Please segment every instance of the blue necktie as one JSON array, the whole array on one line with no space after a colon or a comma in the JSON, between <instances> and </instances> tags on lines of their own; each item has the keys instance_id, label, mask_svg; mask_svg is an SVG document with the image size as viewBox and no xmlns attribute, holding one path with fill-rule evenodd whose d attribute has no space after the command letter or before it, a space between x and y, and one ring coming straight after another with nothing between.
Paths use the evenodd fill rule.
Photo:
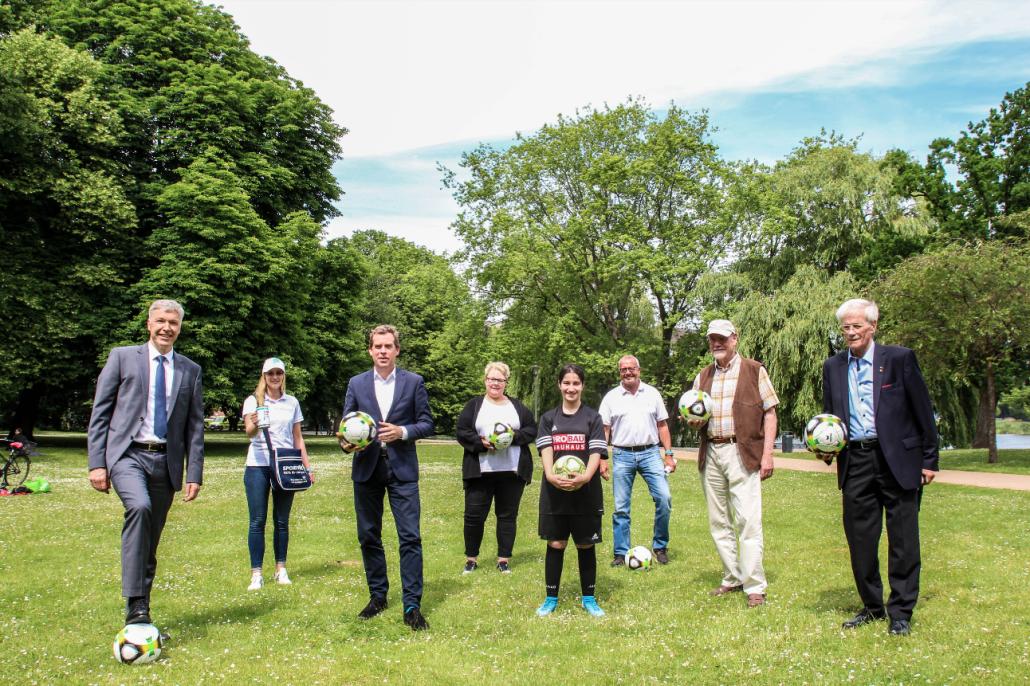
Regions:
<instances>
[{"instance_id":1,"label":"blue necktie","mask_svg":"<svg viewBox=\"0 0 1030 686\"><path fill-rule=\"evenodd\" d=\"M166 359L162 354L155 358L157 365L155 388L154 419L154 432L156 437L160 439L165 439L167 432L167 406L166 387L164 363Z\"/></svg>"}]
</instances>

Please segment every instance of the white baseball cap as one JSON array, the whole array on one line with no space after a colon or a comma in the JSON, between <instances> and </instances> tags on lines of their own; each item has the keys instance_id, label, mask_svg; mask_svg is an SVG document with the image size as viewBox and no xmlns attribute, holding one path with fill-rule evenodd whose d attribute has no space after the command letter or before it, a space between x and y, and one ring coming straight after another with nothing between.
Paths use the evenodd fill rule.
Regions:
<instances>
[{"instance_id":1,"label":"white baseball cap","mask_svg":"<svg viewBox=\"0 0 1030 686\"><path fill-rule=\"evenodd\" d=\"M711 320L708 326L706 337L714 334L726 337L728 337L737 333L734 325L730 320L722 319Z\"/></svg>"},{"instance_id":2,"label":"white baseball cap","mask_svg":"<svg viewBox=\"0 0 1030 686\"><path fill-rule=\"evenodd\" d=\"M262 369L262 374L267 373L275 369L281 370L285 373L286 370L284 362L280 359L276 357L272 357L265 360Z\"/></svg>"}]
</instances>

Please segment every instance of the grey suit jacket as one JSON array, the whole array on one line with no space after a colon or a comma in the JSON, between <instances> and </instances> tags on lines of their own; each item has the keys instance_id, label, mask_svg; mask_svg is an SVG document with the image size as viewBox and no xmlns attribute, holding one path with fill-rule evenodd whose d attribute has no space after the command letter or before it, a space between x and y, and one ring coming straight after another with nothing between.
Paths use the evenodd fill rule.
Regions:
<instances>
[{"instance_id":1,"label":"grey suit jacket","mask_svg":"<svg viewBox=\"0 0 1030 686\"><path fill-rule=\"evenodd\" d=\"M113 348L98 379L88 431L89 470L104 467L110 469L129 447L132 439L144 420L147 408L150 370L148 345ZM201 484L204 455L204 422L201 367L181 354L175 352L173 384L168 410L167 453L169 475L174 491L182 488L184 470L187 482Z\"/></svg>"}]
</instances>

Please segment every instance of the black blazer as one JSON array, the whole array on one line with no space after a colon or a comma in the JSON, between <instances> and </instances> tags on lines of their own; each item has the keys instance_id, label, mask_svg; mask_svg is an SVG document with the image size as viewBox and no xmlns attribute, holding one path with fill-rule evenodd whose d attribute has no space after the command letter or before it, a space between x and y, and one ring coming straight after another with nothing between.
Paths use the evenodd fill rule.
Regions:
<instances>
[{"instance_id":1,"label":"black blazer","mask_svg":"<svg viewBox=\"0 0 1030 686\"><path fill-rule=\"evenodd\" d=\"M482 476L479 459L480 454L488 451L483 445L475 426L476 419L486 396L478 395L468 401L458 418L456 426L456 436L459 443L464 449L462 471L462 479L478 478ZM533 463L530 446L534 444L537 432L537 423L531 411L515 398L509 398L517 413L521 427L515 434L512 444L521 446L520 456L517 471L518 477L527 484L532 481Z\"/></svg>"},{"instance_id":2,"label":"black blazer","mask_svg":"<svg viewBox=\"0 0 1030 686\"><path fill-rule=\"evenodd\" d=\"M874 349L873 370L873 393L874 421L880 446L893 475L902 489L911 490L921 487L922 469L939 470L938 436L930 396L913 351L905 347L876 344ZM847 427L849 418L848 354L846 349L823 362L823 409L841 418ZM838 486L843 488L847 472L848 451L846 447L838 456Z\"/></svg>"}]
</instances>

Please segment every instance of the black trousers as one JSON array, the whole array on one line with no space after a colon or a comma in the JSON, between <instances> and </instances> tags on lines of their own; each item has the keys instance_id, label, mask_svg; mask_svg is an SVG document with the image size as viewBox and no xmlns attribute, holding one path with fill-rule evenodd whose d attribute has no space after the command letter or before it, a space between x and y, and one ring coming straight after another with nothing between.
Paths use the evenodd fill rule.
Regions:
<instances>
[{"instance_id":1,"label":"black trousers","mask_svg":"<svg viewBox=\"0 0 1030 686\"><path fill-rule=\"evenodd\" d=\"M910 619L918 596L921 565L918 520L920 489L903 490L893 476L880 448L876 446L869 448L849 448L849 463L843 489L843 523L850 551L852 569L857 589L865 607L879 614L884 609L883 592L878 553L885 512L888 539L888 577L890 593L886 606L887 614L893 618Z\"/></svg>"},{"instance_id":2,"label":"black trousers","mask_svg":"<svg viewBox=\"0 0 1030 686\"><path fill-rule=\"evenodd\" d=\"M388 497L395 522L399 542L400 566L404 608L420 607L423 591L423 556L420 532L420 503L418 482L401 482L396 479L385 456L381 455L372 477L366 482L354 482L354 498L358 535L370 596L379 599L386 599L389 587L385 552L382 542L382 529L384 509L384 496Z\"/></svg>"},{"instance_id":3,"label":"black trousers","mask_svg":"<svg viewBox=\"0 0 1030 686\"><path fill-rule=\"evenodd\" d=\"M525 484L514 472L487 472L476 478L464 480L465 498L464 529L465 553L467 557L478 557L484 533L485 523L491 507L491 502L495 500L497 551L498 558L511 558L517 529L517 518Z\"/></svg>"}]
</instances>

